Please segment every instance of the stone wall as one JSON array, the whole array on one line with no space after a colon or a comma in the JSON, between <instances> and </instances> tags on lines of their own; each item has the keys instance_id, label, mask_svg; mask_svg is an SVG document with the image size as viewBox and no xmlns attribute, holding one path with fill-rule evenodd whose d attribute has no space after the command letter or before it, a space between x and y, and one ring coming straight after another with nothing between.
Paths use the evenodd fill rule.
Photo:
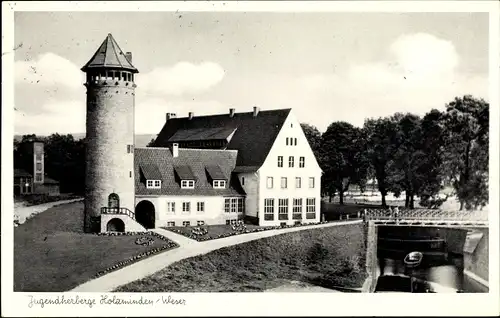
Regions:
<instances>
[{"instance_id":1,"label":"stone wall","mask_svg":"<svg viewBox=\"0 0 500 318\"><path fill-rule=\"evenodd\" d=\"M106 79L93 81L86 83L87 89L87 119L86 136L87 140L86 155L86 177L85 210L86 218L100 216L100 208L108 206L108 196L112 193L118 194L120 201L119 206L133 211L135 204L134 164L133 166L134 154L130 149L134 144L134 131L135 83L126 81ZM90 222L86 222L86 231L98 231L99 228L89 229Z\"/></svg>"},{"instance_id":2,"label":"stone wall","mask_svg":"<svg viewBox=\"0 0 500 318\"><path fill-rule=\"evenodd\" d=\"M480 231L483 235L476 247L473 253L464 252L464 270L472 273L478 276L485 281L489 280L489 229L478 229L475 231Z\"/></svg>"},{"instance_id":3,"label":"stone wall","mask_svg":"<svg viewBox=\"0 0 500 318\"><path fill-rule=\"evenodd\" d=\"M378 261L377 256L378 234L379 227L372 221L368 221L370 222L365 223L366 239L366 269L369 277L367 279L367 286L364 292L372 293L375 289L376 285L377 273L377 263Z\"/></svg>"}]
</instances>

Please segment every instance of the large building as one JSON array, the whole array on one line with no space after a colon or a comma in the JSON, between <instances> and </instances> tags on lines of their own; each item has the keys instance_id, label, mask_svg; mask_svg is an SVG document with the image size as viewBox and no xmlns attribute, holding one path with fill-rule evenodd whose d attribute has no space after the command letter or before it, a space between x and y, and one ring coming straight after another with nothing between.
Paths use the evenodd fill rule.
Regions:
<instances>
[{"instance_id":1,"label":"large building","mask_svg":"<svg viewBox=\"0 0 500 318\"><path fill-rule=\"evenodd\" d=\"M180 118L171 113L166 113L166 121L152 147L134 148L134 74L139 72L131 63L131 53L124 54L110 34L106 39L91 60L81 69L87 73L87 170L85 208L87 231L132 231L163 226L186 226L220 224L230 224L240 220L260 225L276 225L320 222L320 192L321 170L298 121L291 109L267 110L260 111L258 107L253 107L250 112L237 113L232 108L225 114L205 116L196 116L191 111L186 117Z\"/></svg>"}]
</instances>

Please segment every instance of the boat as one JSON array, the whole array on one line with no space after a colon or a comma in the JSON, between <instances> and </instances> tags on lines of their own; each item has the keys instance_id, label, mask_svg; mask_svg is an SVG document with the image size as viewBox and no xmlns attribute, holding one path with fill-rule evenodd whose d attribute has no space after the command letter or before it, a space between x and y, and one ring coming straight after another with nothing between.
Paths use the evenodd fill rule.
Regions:
<instances>
[{"instance_id":1,"label":"boat","mask_svg":"<svg viewBox=\"0 0 500 318\"><path fill-rule=\"evenodd\" d=\"M415 251L416 252L412 252L406 255L404 259L404 262L407 267L412 268L418 267L421 263L423 258L423 253Z\"/></svg>"}]
</instances>

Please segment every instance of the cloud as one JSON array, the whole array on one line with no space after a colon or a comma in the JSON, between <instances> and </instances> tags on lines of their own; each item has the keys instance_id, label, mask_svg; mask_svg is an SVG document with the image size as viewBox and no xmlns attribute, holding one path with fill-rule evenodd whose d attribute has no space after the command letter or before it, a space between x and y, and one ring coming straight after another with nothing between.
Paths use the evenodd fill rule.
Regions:
<instances>
[{"instance_id":1,"label":"cloud","mask_svg":"<svg viewBox=\"0 0 500 318\"><path fill-rule=\"evenodd\" d=\"M324 131L332 121L347 121L358 126L362 126L365 118L391 115L396 112L411 112L422 116L432 108L444 110L445 104L457 96L469 94L488 99L488 75L479 75L462 74L457 71L459 57L452 43L428 34L413 34L400 37L389 47L386 61L351 65L344 73L310 74L299 79L296 87L289 90L294 93L295 110L304 121L317 124L318 128Z\"/></svg>"},{"instance_id":2,"label":"cloud","mask_svg":"<svg viewBox=\"0 0 500 318\"><path fill-rule=\"evenodd\" d=\"M453 72L459 62L459 57L452 42L441 39L429 34L423 33L417 33L419 34L404 35L397 39L390 47L390 51L395 57L397 62L406 73L411 73L415 75L422 75L437 74Z\"/></svg>"},{"instance_id":3,"label":"cloud","mask_svg":"<svg viewBox=\"0 0 500 318\"><path fill-rule=\"evenodd\" d=\"M63 86L73 89L81 88L84 81L84 73L75 64L61 56L49 52L38 56L37 59L30 61L15 61L15 80L16 84L35 84L44 86L57 87Z\"/></svg>"},{"instance_id":4,"label":"cloud","mask_svg":"<svg viewBox=\"0 0 500 318\"><path fill-rule=\"evenodd\" d=\"M14 115L15 123L15 134L25 134L32 133L40 135L48 135L54 133L66 134L69 133L78 133L85 132L86 118L86 107L84 101L76 100L58 101L48 102L42 105L42 112L35 114L31 114L21 110L15 111Z\"/></svg>"},{"instance_id":5,"label":"cloud","mask_svg":"<svg viewBox=\"0 0 500 318\"><path fill-rule=\"evenodd\" d=\"M136 81L138 85L142 89L155 95L172 95L179 96L185 94L196 94L204 92L208 90L220 82L225 77L225 70L219 65L212 62L204 62L200 64L194 64L187 62L180 62L170 67L163 67L157 68L150 72L138 76Z\"/></svg>"}]
</instances>

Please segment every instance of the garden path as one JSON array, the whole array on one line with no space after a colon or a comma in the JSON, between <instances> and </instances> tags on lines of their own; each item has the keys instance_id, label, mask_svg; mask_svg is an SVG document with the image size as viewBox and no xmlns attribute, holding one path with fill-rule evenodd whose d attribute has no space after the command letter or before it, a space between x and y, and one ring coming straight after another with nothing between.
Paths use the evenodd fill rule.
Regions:
<instances>
[{"instance_id":1,"label":"garden path","mask_svg":"<svg viewBox=\"0 0 500 318\"><path fill-rule=\"evenodd\" d=\"M180 260L204 254L224 247L243 243L259 239L282 234L317 228L331 227L356 224L362 222L360 219L353 221L347 221L289 228L264 231L238 235L212 240L201 242L196 241L175 233L162 229L155 229L154 231L178 243L180 247L150 257L105 275L87 282L70 291L71 292L110 292L121 286L153 274L158 271L171 264Z\"/></svg>"},{"instance_id":2,"label":"garden path","mask_svg":"<svg viewBox=\"0 0 500 318\"><path fill-rule=\"evenodd\" d=\"M26 220L28 218L33 215L43 212L57 205L60 205L80 201L84 198L74 198L76 199L63 200L45 203L37 205L28 206L24 206L23 204L19 202L15 204L14 209L14 220L17 220L19 224L23 224Z\"/></svg>"}]
</instances>

